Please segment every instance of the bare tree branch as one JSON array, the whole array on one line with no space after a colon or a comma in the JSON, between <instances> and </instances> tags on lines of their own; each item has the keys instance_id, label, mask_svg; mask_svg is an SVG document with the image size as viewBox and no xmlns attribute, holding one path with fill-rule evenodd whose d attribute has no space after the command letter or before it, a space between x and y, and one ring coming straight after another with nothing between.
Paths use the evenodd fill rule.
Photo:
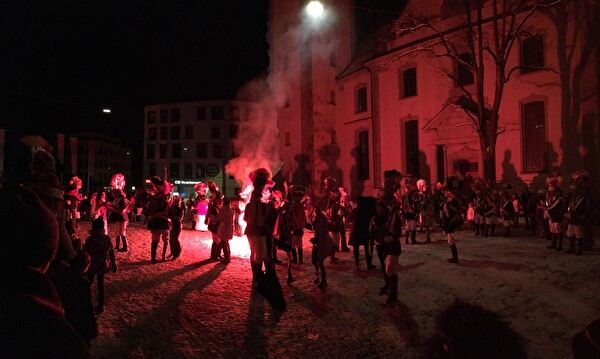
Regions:
<instances>
[{"instance_id":1,"label":"bare tree branch","mask_svg":"<svg viewBox=\"0 0 600 359\"><path fill-rule=\"evenodd\" d=\"M515 66L511 68L503 82L506 83L509 81L512 74L514 72L517 70L523 69L538 70L542 70L560 75L565 75L564 73L553 68L549 67L545 67L525 66Z\"/></svg>"}]
</instances>

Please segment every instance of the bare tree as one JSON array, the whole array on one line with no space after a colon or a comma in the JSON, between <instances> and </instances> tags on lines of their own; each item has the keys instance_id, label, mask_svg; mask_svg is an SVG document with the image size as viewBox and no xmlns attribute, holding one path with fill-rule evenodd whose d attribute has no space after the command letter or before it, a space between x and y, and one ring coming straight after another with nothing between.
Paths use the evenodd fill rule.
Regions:
<instances>
[{"instance_id":1,"label":"bare tree","mask_svg":"<svg viewBox=\"0 0 600 359\"><path fill-rule=\"evenodd\" d=\"M424 51L440 58L449 58L473 75L473 90L469 90L452 71L446 73L462 91L469 104L462 107L471 120L471 125L479 136L480 148L484 163L484 178L496 180L496 148L497 136L506 130L499 126L499 111L503 96L505 85L516 71L527 69L541 69L557 72L557 70L545 67L541 68L519 64L515 66L508 66L514 49L519 43L519 39L532 36L527 25L535 15L543 10L555 7L569 0L457 0L463 7L458 15L463 19L463 23L448 27L448 22L436 22L434 18L406 12L395 24L396 34L407 35L416 31L428 31L432 33L431 38L426 44L397 55L392 62L411 53ZM493 73L494 81L493 93L487 94L485 64L491 64L495 68L486 75ZM491 98L491 104L486 108L485 100Z\"/></svg>"}]
</instances>

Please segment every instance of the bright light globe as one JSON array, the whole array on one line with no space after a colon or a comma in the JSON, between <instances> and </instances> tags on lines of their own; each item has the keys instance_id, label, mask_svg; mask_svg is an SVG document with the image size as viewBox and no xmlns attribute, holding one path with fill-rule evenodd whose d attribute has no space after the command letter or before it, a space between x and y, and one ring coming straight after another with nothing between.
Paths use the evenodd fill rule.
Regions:
<instances>
[{"instance_id":1,"label":"bright light globe","mask_svg":"<svg viewBox=\"0 0 600 359\"><path fill-rule=\"evenodd\" d=\"M318 1L312 1L307 5L307 9L306 7L308 13L311 17L316 18L320 16L323 12L323 5Z\"/></svg>"}]
</instances>

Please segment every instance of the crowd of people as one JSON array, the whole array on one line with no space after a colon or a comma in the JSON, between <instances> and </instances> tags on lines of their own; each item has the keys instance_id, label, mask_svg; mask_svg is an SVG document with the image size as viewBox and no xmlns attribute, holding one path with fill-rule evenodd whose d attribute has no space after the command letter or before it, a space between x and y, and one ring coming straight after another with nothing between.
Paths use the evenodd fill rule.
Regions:
<instances>
[{"instance_id":1,"label":"crowd of people","mask_svg":"<svg viewBox=\"0 0 600 359\"><path fill-rule=\"evenodd\" d=\"M17 254L2 263L2 274L7 290L2 297L2 314L3 328L0 349L0 357L88 357L90 340L98 335L97 316L105 310L104 276L117 271L117 252L128 252L127 225L143 213L150 236L150 262L157 263L159 245L162 241L162 261L178 259L183 249L179 239L185 217L190 223L190 230L209 231L212 239L210 259L226 265L232 260L229 242L235 235L246 235L250 249L250 267L253 285L271 304L279 316L287 309L275 268L279 250L285 254L288 286L295 282L293 264L304 265L303 238L308 230L312 249L310 259L315 271L315 286L324 291L328 285L326 261L334 265L340 260L335 253L352 251L356 267L360 269L360 250L362 246L368 270L374 270L373 255L378 257L383 283L380 294L387 295L386 303L394 306L398 299L398 273L402 233L404 228L404 244L417 244L417 231L425 233L424 244L431 243L431 228L438 224L443 231L450 249L449 263L459 263L455 234L460 229L472 230L476 236L494 237L499 218L504 228L504 236L511 236L511 228L519 226L522 217L526 230L551 242L549 249L562 250L564 236L568 239L569 247L565 252L581 255L586 247L592 220L587 173L580 171L573 174L566 199L561 192L562 178L555 173L547 179L547 187L534 193L526 187L520 196L505 187L479 180L469 181L460 176L451 177L442 185L428 186L423 178L413 183L396 170L384 171L384 186L377 197L361 197L351 200L346 189L333 177L324 178L323 186L327 195L321 200L313 198L304 186L284 184L283 190L276 190L268 170L260 167L249 174L249 191L227 199L213 181L195 185L196 196L184 202L180 197L172 194L172 186L166 178L155 176L150 179L151 188L129 197L125 194L125 178L120 173L113 176L108 194L104 189L90 195L81 195L81 180L73 176L64 188L58 179L51 150L43 139L29 136L19 141L17 153L23 162L7 176L6 188L0 190L3 227L10 238L19 238ZM85 239L77 237L78 220L82 218L91 220L91 231ZM24 340L33 334L41 345L26 346ZM467 305L458 302L456 310L473 310ZM107 221L113 222L114 233L109 237ZM91 284L96 279L97 296L92 295Z\"/></svg>"}]
</instances>

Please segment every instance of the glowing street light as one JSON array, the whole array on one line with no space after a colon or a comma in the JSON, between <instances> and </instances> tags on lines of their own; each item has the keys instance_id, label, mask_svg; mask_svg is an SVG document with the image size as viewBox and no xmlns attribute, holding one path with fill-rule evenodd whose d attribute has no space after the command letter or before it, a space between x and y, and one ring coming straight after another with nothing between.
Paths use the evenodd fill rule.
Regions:
<instances>
[{"instance_id":1,"label":"glowing street light","mask_svg":"<svg viewBox=\"0 0 600 359\"><path fill-rule=\"evenodd\" d=\"M307 13L308 13L311 18L315 19L321 16L323 12L324 9L322 3L319 1L310 1L306 8Z\"/></svg>"},{"instance_id":2,"label":"glowing street light","mask_svg":"<svg viewBox=\"0 0 600 359\"><path fill-rule=\"evenodd\" d=\"M110 114L111 113L111 109L109 108L103 108L102 111L104 113Z\"/></svg>"}]
</instances>

